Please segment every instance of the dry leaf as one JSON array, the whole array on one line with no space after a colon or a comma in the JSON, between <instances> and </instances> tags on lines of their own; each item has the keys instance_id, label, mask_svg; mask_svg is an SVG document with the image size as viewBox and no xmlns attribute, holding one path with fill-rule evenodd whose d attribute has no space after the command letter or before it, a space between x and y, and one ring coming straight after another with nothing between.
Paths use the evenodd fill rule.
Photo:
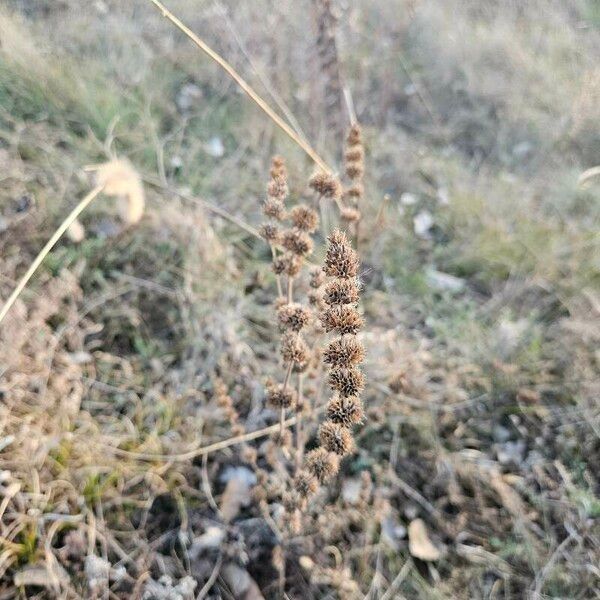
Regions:
<instances>
[{"instance_id":1,"label":"dry leaf","mask_svg":"<svg viewBox=\"0 0 600 600\"><path fill-rule=\"evenodd\" d=\"M425 523L420 519L416 519L410 522L408 529L409 545L409 552L415 557L425 561L435 561L439 559L441 555L439 550L433 544L429 538Z\"/></svg>"}]
</instances>

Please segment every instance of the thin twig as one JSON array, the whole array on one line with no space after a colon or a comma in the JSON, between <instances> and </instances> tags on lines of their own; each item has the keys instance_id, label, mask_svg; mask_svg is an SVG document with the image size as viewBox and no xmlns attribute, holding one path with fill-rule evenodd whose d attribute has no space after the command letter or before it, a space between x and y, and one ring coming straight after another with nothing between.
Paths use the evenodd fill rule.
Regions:
<instances>
[{"instance_id":1,"label":"thin twig","mask_svg":"<svg viewBox=\"0 0 600 600\"><path fill-rule=\"evenodd\" d=\"M205 199L196 197L164 184L157 179L150 176L142 176L143 181L148 184L177 196L185 201L195 203L200 203L208 210L229 221L253 236L262 240L262 238L257 230L245 222L225 210Z\"/></svg>"},{"instance_id":2,"label":"thin twig","mask_svg":"<svg viewBox=\"0 0 600 600\"><path fill-rule=\"evenodd\" d=\"M275 124L283 131L323 170L329 173L333 171L308 143L304 140L284 121L237 72L226 60L211 48L197 35L172 13L158 0L150 0L162 13L164 17L170 21L202 50L206 54L220 66L240 87Z\"/></svg>"},{"instance_id":3,"label":"thin twig","mask_svg":"<svg viewBox=\"0 0 600 600\"><path fill-rule=\"evenodd\" d=\"M99 194L102 190L104 186L97 186L80 201L79 203L63 221L39 253L6 302L0 311L0 323L2 321L29 281L44 259L69 227L83 211Z\"/></svg>"},{"instance_id":4,"label":"thin twig","mask_svg":"<svg viewBox=\"0 0 600 600\"><path fill-rule=\"evenodd\" d=\"M281 424L277 423L268 427L216 442L212 444L179 454L166 455L145 453L139 453L118 448L108 445L104 445L104 448L118 456L130 458L134 460L155 462L183 462L188 461L196 457L201 456L249 441L265 437L279 430ZM284 423L284 427L288 428L296 423L296 415L287 419ZM323 406L318 410L323 410Z\"/></svg>"}]
</instances>

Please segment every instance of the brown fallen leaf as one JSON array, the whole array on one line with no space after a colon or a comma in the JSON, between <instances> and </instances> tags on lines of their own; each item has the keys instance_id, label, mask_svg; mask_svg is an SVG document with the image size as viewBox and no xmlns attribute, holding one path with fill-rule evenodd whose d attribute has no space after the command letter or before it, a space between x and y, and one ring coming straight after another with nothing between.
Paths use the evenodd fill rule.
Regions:
<instances>
[{"instance_id":1,"label":"brown fallen leaf","mask_svg":"<svg viewBox=\"0 0 600 600\"><path fill-rule=\"evenodd\" d=\"M425 561L435 561L439 559L441 555L440 551L434 546L429 537L425 524L422 519L416 519L410 522L408 529L409 547L410 553L415 557Z\"/></svg>"}]
</instances>

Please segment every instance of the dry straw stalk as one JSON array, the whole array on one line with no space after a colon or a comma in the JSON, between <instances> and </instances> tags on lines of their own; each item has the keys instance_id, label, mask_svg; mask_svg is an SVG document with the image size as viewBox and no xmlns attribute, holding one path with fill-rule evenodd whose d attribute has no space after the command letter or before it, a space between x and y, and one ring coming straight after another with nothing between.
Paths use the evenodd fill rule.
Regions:
<instances>
[{"instance_id":1,"label":"dry straw stalk","mask_svg":"<svg viewBox=\"0 0 600 600\"><path fill-rule=\"evenodd\" d=\"M331 173L332 170L310 145L295 132L268 104L236 71L225 59L210 47L196 34L171 12L158 0L150 0L162 13L164 17L170 21L226 72L272 121L291 139L324 171Z\"/></svg>"}]
</instances>

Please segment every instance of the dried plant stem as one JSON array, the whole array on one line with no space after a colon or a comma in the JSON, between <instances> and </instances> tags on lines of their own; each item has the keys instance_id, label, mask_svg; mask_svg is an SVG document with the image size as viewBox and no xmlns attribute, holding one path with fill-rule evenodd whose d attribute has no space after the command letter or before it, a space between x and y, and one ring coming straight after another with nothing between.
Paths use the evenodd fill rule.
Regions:
<instances>
[{"instance_id":1,"label":"dried plant stem","mask_svg":"<svg viewBox=\"0 0 600 600\"><path fill-rule=\"evenodd\" d=\"M283 292L281 280L281 276L278 274L276 274L276 281L278 296L278 298L283 298ZM275 246L272 244L270 244L272 255L274 261L277 257L277 252Z\"/></svg>"},{"instance_id":2,"label":"dried plant stem","mask_svg":"<svg viewBox=\"0 0 600 600\"><path fill-rule=\"evenodd\" d=\"M322 169L329 173L333 171L308 143L304 140L283 120L237 72L226 60L211 48L197 35L191 30L162 4L159 0L150 0L162 13L164 17L170 21L202 50L206 54L220 66L276 125L289 137Z\"/></svg>"},{"instance_id":3,"label":"dried plant stem","mask_svg":"<svg viewBox=\"0 0 600 600\"><path fill-rule=\"evenodd\" d=\"M126 450L108 445L102 446L108 451L118 456L126 457L135 460L149 462L185 462L199 456L203 456L226 448L271 435L280 429L280 423L268 426L262 429L231 437L224 440L183 453L166 455L162 454L140 453ZM287 428L292 426L296 423L297 417L293 416L285 420L284 427ZM323 411L323 407L315 412Z\"/></svg>"},{"instance_id":4,"label":"dried plant stem","mask_svg":"<svg viewBox=\"0 0 600 600\"><path fill-rule=\"evenodd\" d=\"M287 389L291 375L292 369L294 364L290 362L287 368L283 384L283 388L284 392ZM282 436L285 428L285 408L281 406L279 427L280 429L280 433Z\"/></svg>"},{"instance_id":5,"label":"dried plant stem","mask_svg":"<svg viewBox=\"0 0 600 600\"><path fill-rule=\"evenodd\" d=\"M293 295L293 277L289 276L287 282L287 300L288 304L292 303Z\"/></svg>"},{"instance_id":6,"label":"dried plant stem","mask_svg":"<svg viewBox=\"0 0 600 600\"><path fill-rule=\"evenodd\" d=\"M293 366L293 363L289 363L288 367L287 368L285 378L283 384L283 390L287 389Z\"/></svg>"},{"instance_id":7,"label":"dried plant stem","mask_svg":"<svg viewBox=\"0 0 600 600\"><path fill-rule=\"evenodd\" d=\"M85 209L100 193L104 186L97 186L79 202L79 203L63 221L34 260L25 274L21 279L12 293L0 311L0 323L2 321L29 281L44 259L68 228Z\"/></svg>"},{"instance_id":8,"label":"dried plant stem","mask_svg":"<svg viewBox=\"0 0 600 600\"><path fill-rule=\"evenodd\" d=\"M296 472L297 474L302 465L302 461L304 452L303 415L304 408L303 405L304 400L303 397L303 373L298 373L298 394L296 420L296 457L295 464Z\"/></svg>"}]
</instances>

